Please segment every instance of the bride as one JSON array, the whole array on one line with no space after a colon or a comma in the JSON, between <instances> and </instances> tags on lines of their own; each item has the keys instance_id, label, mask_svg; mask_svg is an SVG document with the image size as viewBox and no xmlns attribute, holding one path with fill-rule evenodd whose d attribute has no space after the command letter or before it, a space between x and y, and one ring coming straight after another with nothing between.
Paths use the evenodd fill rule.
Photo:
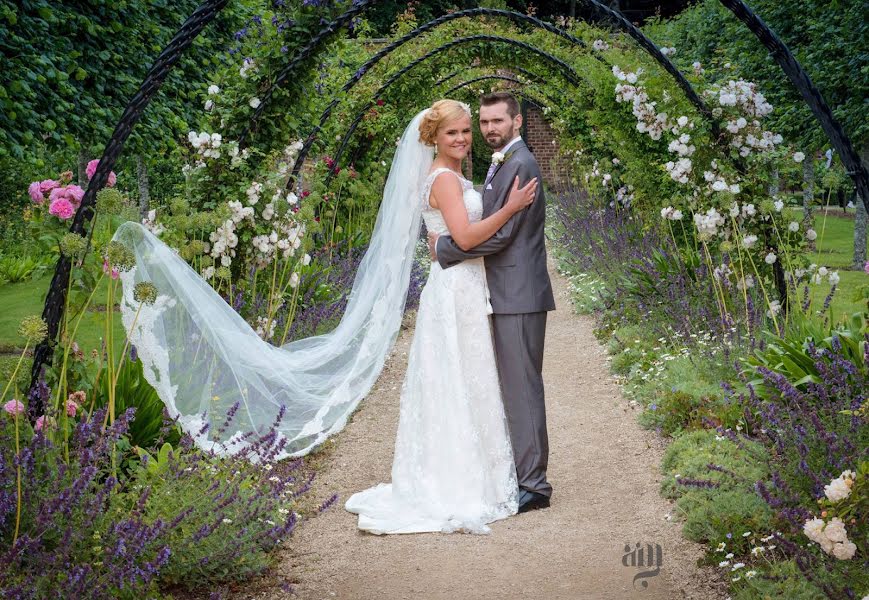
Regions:
<instances>
[{"instance_id":1,"label":"bride","mask_svg":"<svg viewBox=\"0 0 869 600\"><path fill-rule=\"evenodd\" d=\"M421 296L400 404L400 413L391 480L350 496L344 508L359 515L358 528L377 534L461 530L476 533L489 533L488 523L517 513L518 488L511 444L501 397L489 321L488 293L483 258L475 258L446 270L434 262ZM415 118L405 132L418 133L420 143L437 149L437 157L421 185L418 199L428 231L450 235L466 251L491 237L516 213L532 203L536 190L536 179L519 190L517 181L504 207L484 220L481 194L459 172L471 145L471 114L468 106L452 100L440 100Z\"/></svg>"},{"instance_id":2,"label":"bride","mask_svg":"<svg viewBox=\"0 0 869 600\"><path fill-rule=\"evenodd\" d=\"M470 108L451 100L442 100L416 115L399 140L369 245L358 269L342 319L332 332L275 346L261 339L256 332L180 255L141 224L128 220L112 236L132 252L135 265L120 275L122 284L121 313L130 343L135 345L145 376L181 427L198 446L219 456L243 454L254 462L306 455L344 427L347 420L374 383L399 332L422 218L430 230L450 234L468 249L490 237L509 217L533 201L535 181L520 190L516 183L505 208L481 221L481 197L457 171L471 144ZM361 492L347 501L347 508L359 513L360 526L377 533L459 529L487 532L485 523L516 512L516 478L502 405L487 315L487 292L482 259L473 259L444 271L434 263L419 306L416 332L402 396L392 484ZM135 285L149 281L160 293L154 303L141 302Z\"/></svg>"}]
</instances>

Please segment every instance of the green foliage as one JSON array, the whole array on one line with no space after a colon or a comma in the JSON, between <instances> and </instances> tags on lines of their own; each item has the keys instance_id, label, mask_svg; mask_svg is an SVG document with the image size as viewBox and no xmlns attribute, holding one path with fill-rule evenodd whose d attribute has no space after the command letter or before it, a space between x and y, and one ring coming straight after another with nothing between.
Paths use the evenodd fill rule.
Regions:
<instances>
[{"instance_id":1,"label":"green foliage","mask_svg":"<svg viewBox=\"0 0 869 600\"><path fill-rule=\"evenodd\" d=\"M144 378L142 362L138 360L125 360L117 374L117 382L115 388L115 409L119 415L129 408L135 408L134 419L130 424L127 435L132 446L151 449L159 438L171 443L176 443L179 439L178 430L170 427L168 435L164 430L164 404L153 387ZM94 396L94 408L102 408L108 405L110 379L103 373Z\"/></svg>"},{"instance_id":2,"label":"green foliage","mask_svg":"<svg viewBox=\"0 0 869 600\"><path fill-rule=\"evenodd\" d=\"M166 530L164 540L172 550L169 561L160 573L161 584L192 589L224 581L240 581L262 572L271 563L268 553L279 541L268 537L268 533L278 523L286 521L293 502L289 495L279 503L271 496L265 474L252 465L240 471L236 465L203 455L200 451L177 448L166 442L153 454L141 448L137 450L141 463L132 476L126 492L116 495L113 510L121 514L137 510L145 523L171 522L180 515L186 515L178 527ZM196 534L217 531L208 535Z\"/></svg>"},{"instance_id":3,"label":"green foliage","mask_svg":"<svg viewBox=\"0 0 869 600\"><path fill-rule=\"evenodd\" d=\"M869 329L866 318L863 314L855 313L845 325L836 326L833 331L814 320L797 314L791 322L785 336L779 337L770 331L763 332L769 343L762 349L758 349L746 361L749 366L745 372L756 375L756 368L762 366L784 376L796 387L805 392L809 383L821 383L821 376L818 371L817 358L810 354L810 344L816 353L832 349L834 342L842 346L841 355L859 371L865 372L869 366L865 361L867 343L864 336ZM761 377L757 376L751 382L758 396L766 397L770 394L770 390Z\"/></svg>"},{"instance_id":4,"label":"green foliage","mask_svg":"<svg viewBox=\"0 0 869 600\"><path fill-rule=\"evenodd\" d=\"M834 5L818 0L756 0L750 6L789 47L815 84L856 147L869 139L869 124L865 118L864 98L869 94L869 70L865 65L865 40L869 32L864 5L858 1L839 2ZM782 107L771 116L773 129L799 140L802 147L820 149L829 146L825 136L810 110L776 63L757 39L734 15L715 0L704 0L667 22L651 22L642 29L659 45L677 47L673 61L681 70L690 72L692 61L700 61L710 76L733 78L744 76L761 83L764 94L775 107Z\"/></svg>"},{"instance_id":5,"label":"green foliage","mask_svg":"<svg viewBox=\"0 0 869 600\"><path fill-rule=\"evenodd\" d=\"M27 256L0 256L0 285L7 283L16 283L30 280L39 276L46 271L51 263L50 257L42 258Z\"/></svg>"},{"instance_id":6,"label":"green foliage","mask_svg":"<svg viewBox=\"0 0 869 600\"><path fill-rule=\"evenodd\" d=\"M689 432L677 437L666 449L661 465L661 470L665 477L661 485L661 493L666 497L677 499L677 505L685 517L683 532L689 539L716 544L729 539L728 550L735 553L749 551L748 540L742 538L743 532L771 532L776 527L772 511L762 498L753 491L753 483L769 476L768 453L759 443L743 440L743 448L711 430ZM718 486L707 489L679 481L694 480L713 482ZM710 469L709 464L725 469L726 472Z\"/></svg>"},{"instance_id":7,"label":"green foliage","mask_svg":"<svg viewBox=\"0 0 869 600\"><path fill-rule=\"evenodd\" d=\"M762 574L749 580L743 578L740 582L731 588L731 597L735 600L755 600L759 598L786 598L790 600L820 600L828 597L822 590L805 578L794 559L770 561L760 566Z\"/></svg>"}]
</instances>

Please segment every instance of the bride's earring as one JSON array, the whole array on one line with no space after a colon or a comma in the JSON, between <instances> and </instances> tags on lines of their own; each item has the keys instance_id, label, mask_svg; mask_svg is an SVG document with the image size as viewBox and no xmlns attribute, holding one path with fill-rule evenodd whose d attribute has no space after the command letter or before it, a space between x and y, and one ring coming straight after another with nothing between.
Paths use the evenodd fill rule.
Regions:
<instances>
[{"instance_id":1,"label":"bride's earring","mask_svg":"<svg viewBox=\"0 0 869 600\"><path fill-rule=\"evenodd\" d=\"M434 156L436 157L438 154L438 148L437 144L435 144L434 149Z\"/></svg>"}]
</instances>

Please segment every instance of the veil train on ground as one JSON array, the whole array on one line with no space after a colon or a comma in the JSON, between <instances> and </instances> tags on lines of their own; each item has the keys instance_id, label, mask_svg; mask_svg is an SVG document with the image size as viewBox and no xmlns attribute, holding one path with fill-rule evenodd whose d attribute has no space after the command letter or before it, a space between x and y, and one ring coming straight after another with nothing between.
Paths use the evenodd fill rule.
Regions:
<instances>
[{"instance_id":1,"label":"veil train on ground","mask_svg":"<svg viewBox=\"0 0 869 600\"><path fill-rule=\"evenodd\" d=\"M121 310L125 329L143 364L145 377L183 428L202 447L223 456L241 451L249 443L241 438L246 434L265 435L274 424L282 406L286 408L276 428L287 444L277 458L303 455L343 428L350 415L375 382L394 343L401 324L421 218L419 189L433 161L433 149L419 141L419 124L426 111L419 112L402 134L386 183L370 244L359 266L342 320L332 332L275 346L263 340L189 264L141 224L128 221L119 227L113 238L134 251L135 267L121 275L123 291ZM141 306L133 298L133 286L140 281L151 281L160 293L155 304ZM226 431L219 431L234 403L240 404Z\"/></svg>"}]
</instances>

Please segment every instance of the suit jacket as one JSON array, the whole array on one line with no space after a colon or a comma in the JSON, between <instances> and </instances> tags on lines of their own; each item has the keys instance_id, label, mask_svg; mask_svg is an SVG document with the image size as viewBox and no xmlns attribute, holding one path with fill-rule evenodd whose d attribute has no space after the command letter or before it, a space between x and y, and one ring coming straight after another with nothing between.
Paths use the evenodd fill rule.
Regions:
<instances>
[{"instance_id":1,"label":"suit jacket","mask_svg":"<svg viewBox=\"0 0 869 600\"><path fill-rule=\"evenodd\" d=\"M517 173L520 187L534 177L538 177L538 186L534 203L515 214L490 238L474 248L464 252L449 235L439 236L436 249L438 263L445 269L471 258L484 257L491 304L495 314L518 314L555 310L554 298L548 273L544 231L545 215L545 201L542 177L536 160L521 139L509 149L509 157L497 167L490 181L491 189L485 188L482 195L484 219L498 210L505 204Z\"/></svg>"}]
</instances>

